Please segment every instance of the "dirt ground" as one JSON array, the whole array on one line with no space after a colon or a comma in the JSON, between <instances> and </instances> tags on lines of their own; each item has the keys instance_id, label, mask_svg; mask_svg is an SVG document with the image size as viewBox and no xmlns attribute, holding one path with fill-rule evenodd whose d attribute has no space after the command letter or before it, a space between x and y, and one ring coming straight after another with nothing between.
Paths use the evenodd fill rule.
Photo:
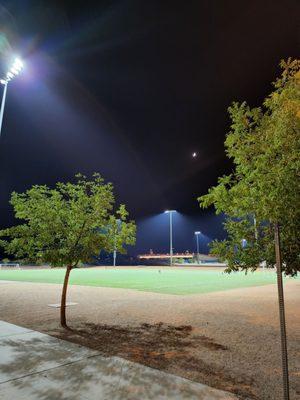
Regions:
<instances>
[{"instance_id":1,"label":"dirt ground","mask_svg":"<svg viewBox=\"0 0 300 400\"><path fill-rule=\"evenodd\" d=\"M71 330L66 331L59 328L59 308L49 308L48 304L59 302L61 285L36 283L0 282L0 319L9 322L33 329L95 348L107 355L117 355L156 368L238 394L243 399L275 400L282 398L280 343L276 284L198 295L171 295L110 288L75 286L69 287L68 300L79 304L67 308L67 316ZM300 280L285 283L287 328L291 389L291 400L300 400Z\"/></svg>"}]
</instances>

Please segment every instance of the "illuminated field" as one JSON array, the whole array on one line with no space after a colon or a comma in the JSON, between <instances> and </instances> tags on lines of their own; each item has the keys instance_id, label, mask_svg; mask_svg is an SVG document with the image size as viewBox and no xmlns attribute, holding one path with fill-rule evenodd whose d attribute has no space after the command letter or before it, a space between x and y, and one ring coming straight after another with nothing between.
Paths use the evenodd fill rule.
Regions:
<instances>
[{"instance_id":1,"label":"illuminated field","mask_svg":"<svg viewBox=\"0 0 300 400\"><path fill-rule=\"evenodd\" d=\"M210 270L174 269L175 270L160 268L123 268L84 268L72 270L70 277L70 284L76 285L106 287L130 289L144 291L178 295L197 294L234 289L244 287L258 286L276 283L276 274L272 271L260 271L246 275L243 273L233 273L229 275L224 273L220 270L214 269ZM0 271L0 280L31 282L42 283L53 283L57 284L62 283L64 275L64 269L54 269L32 270L4 270Z\"/></svg>"}]
</instances>

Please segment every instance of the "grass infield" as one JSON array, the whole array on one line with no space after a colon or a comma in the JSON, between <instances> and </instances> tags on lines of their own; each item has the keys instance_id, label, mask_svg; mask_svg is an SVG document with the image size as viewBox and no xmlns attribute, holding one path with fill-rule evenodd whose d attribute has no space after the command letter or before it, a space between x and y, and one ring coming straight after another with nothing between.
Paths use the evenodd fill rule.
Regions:
<instances>
[{"instance_id":1,"label":"grass infield","mask_svg":"<svg viewBox=\"0 0 300 400\"><path fill-rule=\"evenodd\" d=\"M93 286L132 289L144 291L178 295L198 294L255 286L259 286L276 283L276 275L274 271L262 271L250 272L246 275L241 272L229 274L225 274L222 270L193 270L154 268L85 268L75 269L71 271L70 280L71 285ZM40 283L50 283L61 284L63 281L65 270L59 268L55 269L35 270L0 270L0 280L17 281Z\"/></svg>"}]
</instances>

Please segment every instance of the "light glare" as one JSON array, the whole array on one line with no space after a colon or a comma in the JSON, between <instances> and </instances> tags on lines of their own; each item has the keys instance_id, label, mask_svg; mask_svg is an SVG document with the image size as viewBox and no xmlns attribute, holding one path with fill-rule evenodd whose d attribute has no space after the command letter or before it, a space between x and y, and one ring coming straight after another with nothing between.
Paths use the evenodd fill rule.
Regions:
<instances>
[{"instance_id":1,"label":"light glare","mask_svg":"<svg viewBox=\"0 0 300 400\"><path fill-rule=\"evenodd\" d=\"M16 58L14 62L14 66L20 69L23 68L24 65L20 58Z\"/></svg>"},{"instance_id":2,"label":"light glare","mask_svg":"<svg viewBox=\"0 0 300 400\"><path fill-rule=\"evenodd\" d=\"M0 83L2 84L6 84L16 76L18 75L24 66L24 64L20 58L18 56L14 61L9 71L7 72L6 77L5 79L0 79Z\"/></svg>"}]
</instances>

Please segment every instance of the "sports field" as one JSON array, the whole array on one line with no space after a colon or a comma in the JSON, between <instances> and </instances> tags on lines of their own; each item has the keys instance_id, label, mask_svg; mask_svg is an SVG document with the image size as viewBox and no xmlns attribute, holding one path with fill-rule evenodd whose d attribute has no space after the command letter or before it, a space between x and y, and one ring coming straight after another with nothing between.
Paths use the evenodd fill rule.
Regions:
<instances>
[{"instance_id":1,"label":"sports field","mask_svg":"<svg viewBox=\"0 0 300 400\"><path fill-rule=\"evenodd\" d=\"M122 267L120 268L80 268L72 270L70 277L70 284L75 285L105 287L119 288L178 295L199 294L253 286L259 286L276 283L276 275L274 271L263 271L251 272L246 275L241 272L229 274L225 274L222 269L190 269L178 268L174 269L164 268L127 268ZM37 270L31 269L29 270L0 270L0 280L17 281L40 283L63 283L65 269L51 269Z\"/></svg>"},{"instance_id":2,"label":"sports field","mask_svg":"<svg viewBox=\"0 0 300 400\"><path fill-rule=\"evenodd\" d=\"M281 398L282 392L279 325L278 316L278 297L275 270L259 271L246 275L239 273L228 275L223 273L222 268L208 267L165 267L97 267L73 270L70 277L71 285L68 290L68 301L74 304L67 308L67 317L71 330L59 328L59 308L48 306L59 303L65 269L40 269L0 270L0 315L2 320L31 329L39 331L92 348L107 356L117 356L237 394L242 399L272 400ZM300 344L300 277L296 279L285 279L284 289L288 335L291 399L300 400L299 364ZM41 348L38 341L37 349Z\"/></svg>"}]
</instances>

